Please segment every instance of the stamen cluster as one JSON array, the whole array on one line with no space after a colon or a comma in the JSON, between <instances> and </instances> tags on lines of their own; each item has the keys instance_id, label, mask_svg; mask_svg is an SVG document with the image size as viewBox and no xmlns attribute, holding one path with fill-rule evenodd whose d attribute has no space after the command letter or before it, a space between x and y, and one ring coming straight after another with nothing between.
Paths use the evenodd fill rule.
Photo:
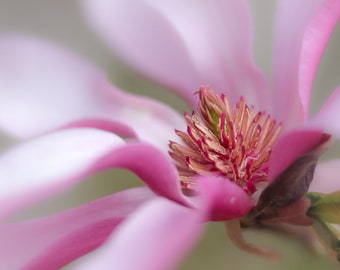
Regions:
<instances>
[{"instance_id":1,"label":"stamen cluster","mask_svg":"<svg viewBox=\"0 0 340 270\"><path fill-rule=\"evenodd\" d=\"M208 87L204 85L198 92L200 100L199 107L199 117L193 111L192 115L185 114L185 118L187 123L187 132L180 131L176 130L176 134L181 138L183 144L170 141L169 145L170 149L169 155L176 161L183 191L189 193L195 189L195 185L194 178L198 175L213 175L225 177L233 181L245 190L249 194L256 192L256 183L267 180L268 172L268 163L272 149L273 144L277 138L282 126L271 119L270 115L262 111L256 112L253 107L246 105L243 96L232 111L228 99L223 94L219 96Z\"/></svg>"}]
</instances>

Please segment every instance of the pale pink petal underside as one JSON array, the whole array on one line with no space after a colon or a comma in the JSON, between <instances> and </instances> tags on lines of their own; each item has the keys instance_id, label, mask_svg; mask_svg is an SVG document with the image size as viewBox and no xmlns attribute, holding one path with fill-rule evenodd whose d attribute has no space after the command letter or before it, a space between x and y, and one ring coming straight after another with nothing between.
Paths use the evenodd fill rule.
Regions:
<instances>
[{"instance_id":1,"label":"pale pink petal underside","mask_svg":"<svg viewBox=\"0 0 340 270\"><path fill-rule=\"evenodd\" d=\"M66 126L80 126L93 127L121 133L128 136L137 137L142 140L166 149L169 138L176 139L173 128L184 128L182 117L170 108L153 100L124 93L110 84L106 78L104 73L97 68L56 46L44 41L20 36L8 36L0 39L0 128L19 137L28 137L54 129Z\"/></svg>"},{"instance_id":2,"label":"pale pink petal underside","mask_svg":"<svg viewBox=\"0 0 340 270\"><path fill-rule=\"evenodd\" d=\"M153 196L146 188L138 188L121 192L64 212L51 216L29 221L14 223L0 224L0 260L2 269L23 269L27 270L44 269L59 269L66 264L87 253L101 245L123 219L143 203Z\"/></svg>"},{"instance_id":3,"label":"pale pink petal underside","mask_svg":"<svg viewBox=\"0 0 340 270\"><path fill-rule=\"evenodd\" d=\"M304 107L305 115L308 115L309 111L310 97L312 89L312 86L316 71L319 63L328 41L338 21L340 14L340 0L325 0L321 5L314 16L313 16L308 25L303 38L301 55L300 56L299 79L299 91L303 107Z\"/></svg>"},{"instance_id":4,"label":"pale pink petal underside","mask_svg":"<svg viewBox=\"0 0 340 270\"><path fill-rule=\"evenodd\" d=\"M302 42L306 28L310 20L317 10L322 0L280 0L278 4L278 11L275 36L274 51L273 76L274 95L275 109L276 109L275 116L279 121L283 121L286 125L292 125L306 118L299 94L299 65Z\"/></svg>"},{"instance_id":5,"label":"pale pink petal underside","mask_svg":"<svg viewBox=\"0 0 340 270\"><path fill-rule=\"evenodd\" d=\"M216 0L208 1L202 0L176 1L170 0L166 1L148 0L141 1L127 0L114 1L110 0L88 0L79 2L85 7L85 14L96 31L113 50L120 57L141 72L177 91L194 105L195 101L192 95L202 85L209 85L218 92L224 92L234 103L242 94L255 105L259 105L260 99L262 108L266 108L267 88L265 77L255 65L251 55L252 41L252 33L250 16L246 0L230 0L226 1Z\"/></svg>"}]
</instances>

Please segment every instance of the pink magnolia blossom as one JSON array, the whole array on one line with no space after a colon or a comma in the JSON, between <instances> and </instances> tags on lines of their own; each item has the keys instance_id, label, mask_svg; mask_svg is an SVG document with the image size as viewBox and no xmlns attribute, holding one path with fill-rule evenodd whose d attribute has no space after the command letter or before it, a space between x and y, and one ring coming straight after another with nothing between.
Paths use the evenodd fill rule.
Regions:
<instances>
[{"instance_id":1,"label":"pink magnolia blossom","mask_svg":"<svg viewBox=\"0 0 340 270\"><path fill-rule=\"evenodd\" d=\"M154 100L122 92L111 84L101 70L54 45L28 37L8 36L0 39L0 128L17 137L31 139L4 153L0 158L1 200L0 217L0 259L2 267L9 269L57 269L100 246L95 256L79 265L79 269L173 269L202 233L202 224L208 220L227 221L229 231L239 231L237 219L245 217L259 204L254 192L251 197L240 185L227 178L222 181L217 175L204 175L194 179L199 195L192 197L183 194L177 169L168 152L168 141L179 142L174 129L185 130L185 120L172 109ZM281 132L274 144L268 165L268 186L260 196L273 203L271 193L282 196L285 203L293 188L277 194L278 188L286 188L284 174L294 172L298 192L275 218L292 218L284 215L292 204L295 210L304 205L304 195L307 191L316 160L329 141L329 133L335 139L340 138L340 126L334 119L339 112L340 88L336 89L319 112L313 117L309 116L310 93L318 64L340 14L340 2L336 0L279 1L274 49L273 78L268 80L254 62L251 54L252 34L250 15L246 0L180 1L87 0L83 2L85 13L93 27L109 46L134 68L177 92L197 111L197 96L193 95L202 85L208 85L214 90L227 96L231 105L235 106L241 96L258 111L265 111L282 126ZM64 212L47 217L15 223L5 222L19 211L70 188L87 177L105 169L118 167L129 169L140 177L147 187L130 189ZM333 179L339 169L338 160L318 165L310 190L324 192L338 191L338 183ZM270 251L245 244L237 235L230 234L233 241L248 251L273 256ZM305 156L312 157L308 164L297 165ZM305 180L307 185L300 195L300 186ZM115 134L124 135L125 140Z\"/></svg>"}]
</instances>

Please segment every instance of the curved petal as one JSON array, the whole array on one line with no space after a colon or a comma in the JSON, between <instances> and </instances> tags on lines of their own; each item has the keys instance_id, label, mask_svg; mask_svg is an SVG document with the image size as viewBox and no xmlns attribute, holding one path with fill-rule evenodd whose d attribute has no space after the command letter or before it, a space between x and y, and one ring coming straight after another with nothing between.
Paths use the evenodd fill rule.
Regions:
<instances>
[{"instance_id":1,"label":"curved petal","mask_svg":"<svg viewBox=\"0 0 340 270\"><path fill-rule=\"evenodd\" d=\"M192 247L203 230L202 222L203 210L202 212L187 208L161 198L157 198L145 204L119 227L111 239L107 242L92 256L79 263L75 269L116 269L133 270L137 269L160 270L175 269L179 262Z\"/></svg>"},{"instance_id":2,"label":"curved petal","mask_svg":"<svg viewBox=\"0 0 340 270\"><path fill-rule=\"evenodd\" d=\"M328 41L338 21L340 14L340 1L336 0L325 0L310 21L308 25L303 38L302 47L300 58L299 77L299 87L298 87L305 113L308 116L311 91L313 82L317 68Z\"/></svg>"},{"instance_id":3,"label":"curved petal","mask_svg":"<svg viewBox=\"0 0 340 270\"><path fill-rule=\"evenodd\" d=\"M102 168L122 167L131 170L141 178L148 187L156 193L169 199L185 205L192 205L183 194L180 187L180 183L177 170L170 157L166 155L158 149L150 145L141 143L131 143L125 146L115 149L100 159L94 166Z\"/></svg>"},{"instance_id":4,"label":"curved petal","mask_svg":"<svg viewBox=\"0 0 340 270\"><path fill-rule=\"evenodd\" d=\"M299 65L301 49L304 34L307 26L310 20L317 10L323 0L302 0L298 1L292 0L279 0L278 13L276 26L274 46L273 81L275 93L274 100L276 112L275 113L275 118L287 124L292 125L306 118L299 94Z\"/></svg>"},{"instance_id":5,"label":"curved petal","mask_svg":"<svg viewBox=\"0 0 340 270\"><path fill-rule=\"evenodd\" d=\"M202 198L198 202L197 207L201 209L201 211L204 210L208 213L206 219L213 221L224 221L233 219L241 217L247 214L252 208L253 204L248 195L241 187L228 179L216 177L204 176L197 179L199 183L199 187Z\"/></svg>"},{"instance_id":6,"label":"curved petal","mask_svg":"<svg viewBox=\"0 0 340 270\"><path fill-rule=\"evenodd\" d=\"M340 160L336 159L338 160L333 160L321 163L318 164L315 171L313 181L309 189L310 192L331 193L340 190L340 181L339 177L340 171Z\"/></svg>"},{"instance_id":7,"label":"curved petal","mask_svg":"<svg viewBox=\"0 0 340 270\"><path fill-rule=\"evenodd\" d=\"M284 171L293 162L298 158L304 154L314 149L318 146L323 142L323 129L320 127L313 127L303 126L298 129L292 131L286 134L283 134L278 140L274 146L269 163L269 182L274 181L280 173Z\"/></svg>"},{"instance_id":8,"label":"curved petal","mask_svg":"<svg viewBox=\"0 0 340 270\"><path fill-rule=\"evenodd\" d=\"M136 136L142 140L166 149L169 138L177 139L173 128L185 128L184 121L177 113L161 103L145 98L124 93L111 85L100 70L55 46L42 41L31 38L16 36L0 38L0 127L13 134L20 137L27 137L41 133L64 126L79 126L94 127L121 133L128 136Z\"/></svg>"},{"instance_id":9,"label":"curved petal","mask_svg":"<svg viewBox=\"0 0 340 270\"><path fill-rule=\"evenodd\" d=\"M66 188L73 183L91 173L89 169L95 162L109 151L125 144L123 140L113 134L103 131L91 129L70 129L50 134L20 145L4 154L0 158L0 200L1 204L0 213L1 217L9 215L13 211L28 205L29 202L40 200L60 191Z\"/></svg>"},{"instance_id":10,"label":"curved petal","mask_svg":"<svg viewBox=\"0 0 340 270\"><path fill-rule=\"evenodd\" d=\"M143 203L154 196L145 187L128 190L91 202L87 204L55 215L34 220L16 223L0 224L0 255L1 267L4 269L23 269L27 270L40 269L59 269L66 264L100 246L122 220Z\"/></svg>"},{"instance_id":11,"label":"curved petal","mask_svg":"<svg viewBox=\"0 0 340 270\"><path fill-rule=\"evenodd\" d=\"M174 89L194 105L195 101L192 95L202 85L209 84L216 92L224 92L235 103L242 94L251 102L265 108L264 100L268 99L266 81L263 75L254 64L251 54L252 40L252 31L249 10L245 0L230 0L226 1L216 0L211 1L199 0L179 1L169 1L145 0L141 1L127 0L88 0L79 2L85 7L85 14L96 31L117 54L141 72Z\"/></svg>"},{"instance_id":12,"label":"curved petal","mask_svg":"<svg viewBox=\"0 0 340 270\"><path fill-rule=\"evenodd\" d=\"M319 127L333 136L338 139L340 139L340 126L337 118L340 113L340 87L338 87L332 94L325 103L317 115L316 115L310 120L308 124L313 127Z\"/></svg>"},{"instance_id":13,"label":"curved petal","mask_svg":"<svg viewBox=\"0 0 340 270\"><path fill-rule=\"evenodd\" d=\"M91 129L69 129L50 134L21 145L5 154L0 159L0 202L2 206L0 210L0 216L5 217L23 207L27 207L32 203L56 194L95 173L102 170L119 167L126 168L134 172L156 193L183 204L188 205L190 204L181 192L177 171L170 158L158 149L148 144L138 143L125 144L120 138L108 132Z\"/></svg>"}]
</instances>

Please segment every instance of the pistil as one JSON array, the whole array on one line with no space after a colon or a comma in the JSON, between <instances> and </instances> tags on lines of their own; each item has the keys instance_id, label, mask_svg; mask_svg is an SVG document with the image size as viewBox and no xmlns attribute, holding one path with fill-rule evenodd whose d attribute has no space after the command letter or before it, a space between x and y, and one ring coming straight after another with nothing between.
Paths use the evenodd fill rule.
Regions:
<instances>
[{"instance_id":1,"label":"pistil","mask_svg":"<svg viewBox=\"0 0 340 270\"><path fill-rule=\"evenodd\" d=\"M208 87L204 85L198 92L200 101L198 108L198 116L194 112L190 115L186 113L185 117L187 124L187 128L186 132L176 130L176 134L181 138L182 144L170 141L169 145L170 149L169 154L176 161L182 188L185 193L190 193L195 190L195 182L194 180L197 175L213 175L227 178L236 183L241 187L250 195L256 191L256 184L263 181L267 181L268 171L268 164L273 145L279 135L281 128L281 124L277 124L266 112L262 111L257 112L253 106L248 106L242 96L234 108L232 109L226 96L222 95L218 95Z\"/></svg>"}]
</instances>

